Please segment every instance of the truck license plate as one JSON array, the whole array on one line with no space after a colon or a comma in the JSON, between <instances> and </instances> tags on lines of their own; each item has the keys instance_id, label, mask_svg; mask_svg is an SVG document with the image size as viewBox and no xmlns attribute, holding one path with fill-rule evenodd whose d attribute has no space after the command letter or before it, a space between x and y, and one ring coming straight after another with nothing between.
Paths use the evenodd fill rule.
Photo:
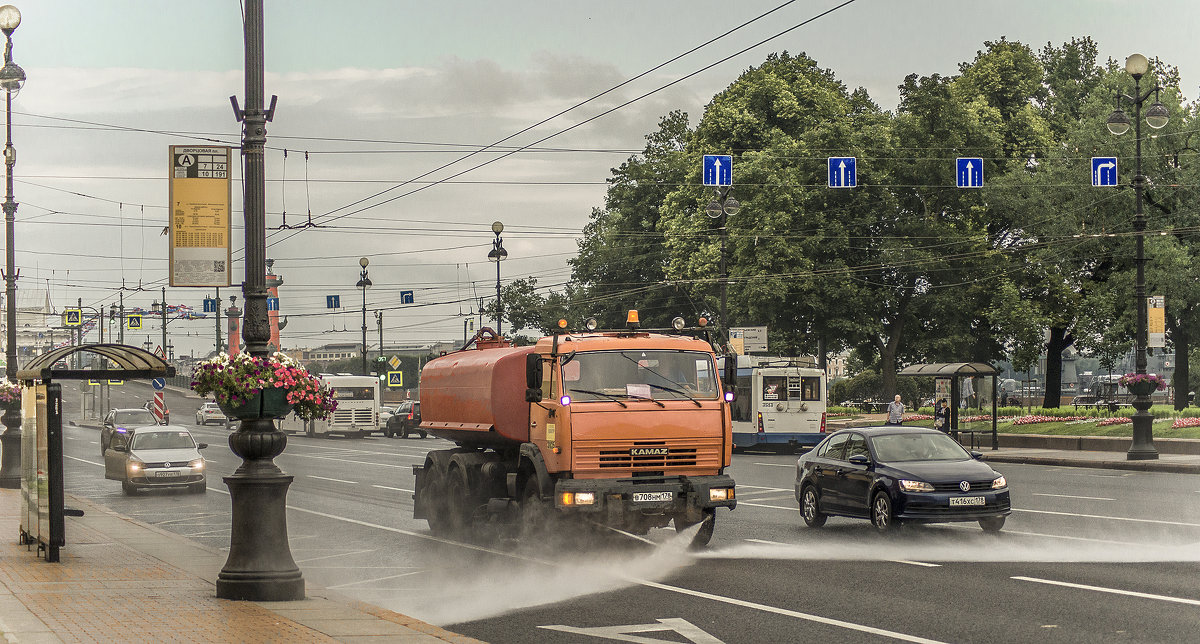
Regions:
<instances>
[{"instance_id":1,"label":"truck license plate","mask_svg":"<svg viewBox=\"0 0 1200 644\"><path fill-rule=\"evenodd\" d=\"M951 497L949 500L949 506L953 507L958 506L981 506L985 505L985 498L981 496L974 496L970 497Z\"/></svg>"},{"instance_id":2,"label":"truck license plate","mask_svg":"<svg viewBox=\"0 0 1200 644\"><path fill-rule=\"evenodd\" d=\"M673 491L664 491L662 492L643 492L633 493L632 498L633 502L656 502L673 501Z\"/></svg>"}]
</instances>

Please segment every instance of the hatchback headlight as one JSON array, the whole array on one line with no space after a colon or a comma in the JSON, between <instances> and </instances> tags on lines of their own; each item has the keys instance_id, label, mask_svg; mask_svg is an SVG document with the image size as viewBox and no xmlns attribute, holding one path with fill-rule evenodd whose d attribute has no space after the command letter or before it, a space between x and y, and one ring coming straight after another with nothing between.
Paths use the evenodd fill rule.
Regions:
<instances>
[{"instance_id":1,"label":"hatchback headlight","mask_svg":"<svg viewBox=\"0 0 1200 644\"><path fill-rule=\"evenodd\" d=\"M992 485L992 489L1002 489L1007 487L1007 483L1006 479L1002 474L993 481Z\"/></svg>"},{"instance_id":2,"label":"hatchback headlight","mask_svg":"<svg viewBox=\"0 0 1200 644\"><path fill-rule=\"evenodd\" d=\"M907 480L899 480L898 483L901 490L905 492L933 492L934 488L931 484L923 481Z\"/></svg>"}]
</instances>

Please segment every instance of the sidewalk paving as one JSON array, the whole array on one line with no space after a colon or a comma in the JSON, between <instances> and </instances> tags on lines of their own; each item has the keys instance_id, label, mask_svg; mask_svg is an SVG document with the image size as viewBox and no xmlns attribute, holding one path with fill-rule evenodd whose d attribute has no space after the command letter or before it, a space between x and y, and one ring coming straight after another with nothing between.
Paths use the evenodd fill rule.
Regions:
<instances>
[{"instance_id":1,"label":"sidewalk paving","mask_svg":"<svg viewBox=\"0 0 1200 644\"><path fill-rule=\"evenodd\" d=\"M339 596L333 592L309 585L305 600L284 602L247 602L218 599L215 594L215 579L225 562L226 554L166 531L136 521L81 498L68 496L66 506L84 510L84 517L66 519L67 544L60 552L60 563L48 563L37 556L35 546L18 546L20 491L0 489L0 534L10 535L0 546L0 641L20 643L142 641L241 642L380 642L469 644L477 641L403 615Z\"/></svg>"}]
</instances>

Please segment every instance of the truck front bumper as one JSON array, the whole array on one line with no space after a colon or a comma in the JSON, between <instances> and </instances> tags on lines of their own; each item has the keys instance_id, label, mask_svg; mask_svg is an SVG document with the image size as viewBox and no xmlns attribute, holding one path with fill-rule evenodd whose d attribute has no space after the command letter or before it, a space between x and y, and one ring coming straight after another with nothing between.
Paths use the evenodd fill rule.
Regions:
<instances>
[{"instance_id":1,"label":"truck front bumper","mask_svg":"<svg viewBox=\"0 0 1200 644\"><path fill-rule=\"evenodd\" d=\"M726 475L692 477L690 476L616 479L567 479L556 482L554 504L557 509L570 512L618 514L685 515L698 521L706 509L721 507L733 509L736 505L734 480Z\"/></svg>"}]
</instances>

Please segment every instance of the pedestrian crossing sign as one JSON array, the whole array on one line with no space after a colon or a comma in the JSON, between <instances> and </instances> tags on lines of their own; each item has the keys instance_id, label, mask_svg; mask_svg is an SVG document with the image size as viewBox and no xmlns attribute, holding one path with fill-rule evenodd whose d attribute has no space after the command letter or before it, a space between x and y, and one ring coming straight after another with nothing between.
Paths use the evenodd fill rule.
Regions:
<instances>
[{"instance_id":1,"label":"pedestrian crossing sign","mask_svg":"<svg viewBox=\"0 0 1200 644\"><path fill-rule=\"evenodd\" d=\"M81 326L82 322L82 310L77 308L73 309L65 309L63 313L63 320L64 326Z\"/></svg>"},{"instance_id":2,"label":"pedestrian crossing sign","mask_svg":"<svg viewBox=\"0 0 1200 644\"><path fill-rule=\"evenodd\" d=\"M388 371L388 387L403 387L403 371Z\"/></svg>"},{"instance_id":3,"label":"pedestrian crossing sign","mask_svg":"<svg viewBox=\"0 0 1200 644\"><path fill-rule=\"evenodd\" d=\"M138 330L142 329L142 316L139 314L132 314L127 317L127 328L131 330Z\"/></svg>"}]
</instances>

